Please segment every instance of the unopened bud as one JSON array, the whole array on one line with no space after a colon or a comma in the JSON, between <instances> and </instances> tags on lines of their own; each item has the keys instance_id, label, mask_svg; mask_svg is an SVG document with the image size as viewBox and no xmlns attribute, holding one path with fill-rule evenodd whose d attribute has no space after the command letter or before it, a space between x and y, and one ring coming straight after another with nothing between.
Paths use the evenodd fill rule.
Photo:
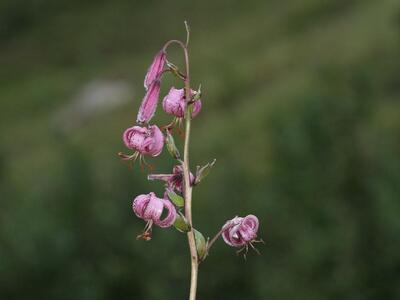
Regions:
<instances>
[{"instance_id":1,"label":"unopened bud","mask_svg":"<svg viewBox=\"0 0 400 300\"><path fill-rule=\"evenodd\" d=\"M192 94L194 95L191 102L193 102L193 103L199 100L200 100L201 96L201 85L200 83L198 90Z\"/></svg>"},{"instance_id":2,"label":"unopened bud","mask_svg":"<svg viewBox=\"0 0 400 300\"><path fill-rule=\"evenodd\" d=\"M199 183L210 173L211 169L214 165L216 161L216 159L214 159L211 163L207 163L206 165L201 167L199 166L197 167L195 180L194 185L196 185Z\"/></svg>"},{"instance_id":3,"label":"unopened bud","mask_svg":"<svg viewBox=\"0 0 400 300\"><path fill-rule=\"evenodd\" d=\"M173 158L178 159L180 158L180 153L177 147L176 146L173 136L170 134L169 130L166 130L166 137L165 141L167 149L170 154Z\"/></svg>"}]
</instances>

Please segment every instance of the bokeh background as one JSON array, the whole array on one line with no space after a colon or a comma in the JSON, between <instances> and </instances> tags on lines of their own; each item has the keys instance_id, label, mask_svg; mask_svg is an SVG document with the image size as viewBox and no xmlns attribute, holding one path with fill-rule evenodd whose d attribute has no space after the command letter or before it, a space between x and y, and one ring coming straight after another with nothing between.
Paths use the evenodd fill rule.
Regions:
<instances>
[{"instance_id":1,"label":"bokeh background","mask_svg":"<svg viewBox=\"0 0 400 300\"><path fill-rule=\"evenodd\" d=\"M173 229L163 230L156 228L152 242L135 241L145 224L131 212L131 199L138 194L155 191L160 194L163 188L159 182L148 182L137 166L131 169L117 158L116 153L125 150L120 137L124 129L133 124L143 93L143 77L152 58L167 39L185 37L183 21L188 19L192 29L191 54L193 86L203 85L203 110L193 123L192 167L217 158L217 163L211 174L194 192L194 220L197 228L207 236L212 236L226 220L236 215L257 214L261 221L260 235L268 244L260 247L262 256L250 252L246 262L220 240L200 270L199 299L400 299L400 2L396 0L186 1L155 1L1 0L0 8L0 299L186 299L188 291L189 261L186 237ZM161 157L150 160L156 171L167 172L174 165L165 150ZM179 48L171 48L169 54L172 61L183 66ZM163 80L162 96L171 85L181 86L177 79ZM160 111L154 120L164 125L170 119Z\"/></svg>"}]
</instances>

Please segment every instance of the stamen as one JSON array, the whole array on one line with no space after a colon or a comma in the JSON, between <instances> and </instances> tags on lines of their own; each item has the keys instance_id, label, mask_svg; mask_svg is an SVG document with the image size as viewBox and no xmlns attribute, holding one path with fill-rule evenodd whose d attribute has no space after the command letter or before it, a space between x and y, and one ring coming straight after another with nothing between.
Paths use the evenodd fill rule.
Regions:
<instances>
[{"instance_id":1,"label":"stamen","mask_svg":"<svg viewBox=\"0 0 400 300\"><path fill-rule=\"evenodd\" d=\"M253 240L252 243L261 243L265 245L267 243L262 239L258 239L260 240Z\"/></svg>"},{"instance_id":2,"label":"stamen","mask_svg":"<svg viewBox=\"0 0 400 300\"><path fill-rule=\"evenodd\" d=\"M159 128L162 130L167 130L172 131L177 124L178 121L176 117L174 117L172 121L168 124L165 125Z\"/></svg>"},{"instance_id":3,"label":"stamen","mask_svg":"<svg viewBox=\"0 0 400 300\"><path fill-rule=\"evenodd\" d=\"M117 155L123 160L131 160L135 161L137 158L139 154L138 150L137 152L136 150L132 155L128 155L121 152L120 151Z\"/></svg>"},{"instance_id":4,"label":"stamen","mask_svg":"<svg viewBox=\"0 0 400 300\"><path fill-rule=\"evenodd\" d=\"M139 158L139 163L140 169L142 173L145 173L143 161L143 157L141 154Z\"/></svg>"},{"instance_id":5,"label":"stamen","mask_svg":"<svg viewBox=\"0 0 400 300\"><path fill-rule=\"evenodd\" d=\"M259 255L261 255L260 251L251 243L253 242L249 242L249 244L255 252Z\"/></svg>"},{"instance_id":6,"label":"stamen","mask_svg":"<svg viewBox=\"0 0 400 300\"><path fill-rule=\"evenodd\" d=\"M136 237L137 240L141 239L145 241L150 241L152 237L152 229L153 221L151 220L149 220L146 224L144 229L142 233Z\"/></svg>"},{"instance_id":7,"label":"stamen","mask_svg":"<svg viewBox=\"0 0 400 300\"><path fill-rule=\"evenodd\" d=\"M146 166L151 173L154 169L154 166L148 163L147 162L142 154L141 156L140 154L140 164L141 170L144 174L145 168Z\"/></svg>"},{"instance_id":8,"label":"stamen","mask_svg":"<svg viewBox=\"0 0 400 300\"><path fill-rule=\"evenodd\" d=\"M183 122L182 124L183 118L177 118L178 127L176 128L177 134L178 134L180 138L184 139L185 135L185 133L183 129Z\"/></svg>"},{"instance_id":9,"label":"stamen","mask_svg":"<svg viewBox=\"0 0 400 300\"><path fill-rule=\"evenodd\" d=\"M129 164L129 168L132 169L133 167L133 165L137 158L139 154L139 152L137 151L135 151L134 154L130 155L127 155L121 152L118 153L118 155L122 160L127 162Z\"/></svg>"}]
</instances>

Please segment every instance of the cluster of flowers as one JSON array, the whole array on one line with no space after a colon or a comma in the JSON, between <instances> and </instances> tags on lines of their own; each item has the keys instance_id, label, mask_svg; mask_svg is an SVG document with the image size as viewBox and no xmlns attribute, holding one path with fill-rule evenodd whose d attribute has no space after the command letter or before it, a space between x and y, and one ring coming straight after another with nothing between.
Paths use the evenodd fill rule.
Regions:
<instances>
[{"instance_id":1,"label":"cluster of flowers","mask_svg":"<svg viewBox=\"0 0 400 300\"><path fill-rule=\"evenodd\" d=\"M171 70L166 67L167 64L166 53L163 48L155 57L147 72L144 82L146 93L143 99L137 116L136 125L125 130L123 134L123 142L127 148L134 151L131 155L119 154L125 160L136 160L138 157L140 161L145 163L144 156L150 156L155 157L161 154L166 139L160 128L156 125L149 125L156 111L160 92L161 78L164 73ZM173 169L171 174L151 174L147 177L151 180L163 180L166 184L166 191L163 198L159 198L153 192L137 196L133 201L132 208L137 217L141 218L147 222L144 232L139 237L149 241L153 224L157 225L162 228L167 228L174 224L177 217L177 210L168 197L168 191L175 191L181 195L183 192L183 169L181 165L176 165ZM259 223L257 217L250 215L244 218L236 217L226 223L222 228L221 233L225 242L229 245L235 247L243 247L254 241L256 237ZM168 93L164 98L162 102L162 108L166 113L174 116L174 123L183 119L189 102L192 106L192 118L197 116L201 110L202 104L199 93L195 91L191 90L191 99L186 99L184 89L178 89L172 86ZM190 172L190 184L194 186L195 180L195 176ZM165 209L167 211L164 218L161 217Z\"/></svg>"}]
</instances>

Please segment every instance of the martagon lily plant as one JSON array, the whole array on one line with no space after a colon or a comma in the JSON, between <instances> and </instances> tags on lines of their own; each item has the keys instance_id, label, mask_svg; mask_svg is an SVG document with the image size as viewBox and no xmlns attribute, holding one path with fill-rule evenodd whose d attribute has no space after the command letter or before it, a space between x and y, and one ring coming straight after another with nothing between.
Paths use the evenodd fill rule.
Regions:
<instances>
[{"instance_id":1,"label":"martagon lily plant","mask_svg":"<svg viewBox=\"0 0 400 300\"><path fill-rule=\"evenodd\" d=\"M153 192L136 196L133 201L132 208L135 215L146 222L144 231L136 237L147 241L151 240L153 227L155 225L161 228L175 227L179 231L187 234L191 260L191 279L189 300L196 299L198 271L199 264L206 259L215 241L221 236L227 245L238 248L237 254L242 253L246 257L249 246L259 254L258 250L254 247L254 243L264 242L256 239L259 226L259 219L254 215L248 215L244 217L237 216L226 222L212 239L205 239L202 233L194 227L192 217L192 189L206 177L214 165L215 160L203 166L198 166L194 175L190 170L189 163L189 146L192 120L200 113L202 106L201 87L196 91L191 89L189 67L189 54L188 50L190 33L189 27L185 21L187 35L185 43L179 40L169 40L156 55L145 76L144 85L146 92L139 109L135 125L125 130L123 134L123 141L126 147L134 152L130 154L119 153L121 159L134 162L138 159L142 170L154 168L145 161L146 156L156 157L160 155L165 145L176 164L170 173L148 175L148 180L158 180L165 183L165 193L160 198ZM163 98L162 107L165 113L173 116L171 123L161 127L150 123L156 111L160 93L161 78L168 73L172 74L181 80L183 84L182 88L171 87L167 95ZM185 63L185 71L181 72L178 67L167 59L167 49L174 44L178 45L183 51ZM175 144L173 135L174 131L184 138L183 157Z\"/></svg>"}]
</instances>

